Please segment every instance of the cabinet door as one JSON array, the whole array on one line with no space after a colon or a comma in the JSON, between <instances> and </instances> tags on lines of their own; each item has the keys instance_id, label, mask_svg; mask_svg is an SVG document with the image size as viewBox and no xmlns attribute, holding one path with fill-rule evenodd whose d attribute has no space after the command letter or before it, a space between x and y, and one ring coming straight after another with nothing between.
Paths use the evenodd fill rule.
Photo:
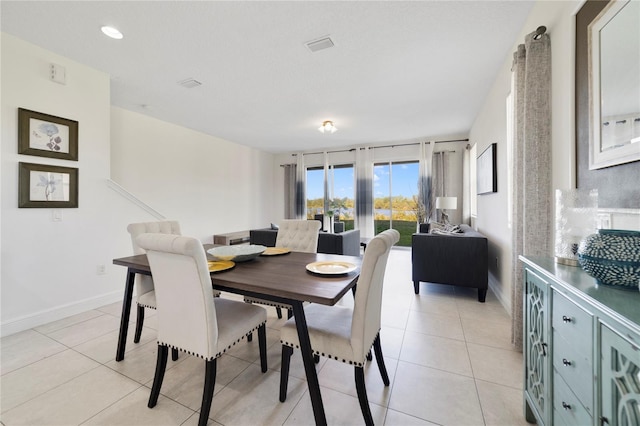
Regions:
<instances>
[{"instance_id":1,"label":"cabinet door","mask_svg":"<svg viewBox=\"0 0 640 426\"><path fill-rule=\"evenodd\" d=\"M640 425L640 346L623 337L601 323L601 376L602 380L601 391L601 424L625 426L635 426Z\"/></svg>"},{"instance_id":2,"label":"cabinet door","mask_svg":"<svg viewBox=\"0 0 640 426\"><path fill-rule=\"evenodd\" d=\"M529 406L524 409L528 421L533 421L527 409L531 409L539 424L551 424L550 417L552 410L551 381L551 360L549 343L551 339L549 300L549 286L543 279L530 270L525 269L525 281L526 291L524 295L524 329L525 349L524 360L526 401Z\"/></svg>"}]
</instances>

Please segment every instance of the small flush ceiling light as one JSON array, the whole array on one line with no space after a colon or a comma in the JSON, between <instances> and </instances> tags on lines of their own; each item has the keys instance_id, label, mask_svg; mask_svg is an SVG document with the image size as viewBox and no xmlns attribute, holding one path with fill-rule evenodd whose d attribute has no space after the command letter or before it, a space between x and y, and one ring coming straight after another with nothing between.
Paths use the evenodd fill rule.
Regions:
<instances>
[{"instance_id":1,"label":"small flush ceiling light","mask_svg":"<svg viewBox=\"0 0 640 426\"><path fill-rule=\"evenodd\" d=\"M337 131L338 130L335 126L332 121L327 120L322 123L322 125L317 129L322 133L333 133Z\"/></svg>"},{"instance_id":2,"label":"small flush ceiling light","mask_svg":"<svg viewBox=\"0 0 640 426\"><path fill-rule=\"evenodd\" d=\"M122 39L123 35L120 31L113 27L109 26L103 26L102 28L101 26L101 31L106 35L114 39Z\"/></svg>"}]
</instances>

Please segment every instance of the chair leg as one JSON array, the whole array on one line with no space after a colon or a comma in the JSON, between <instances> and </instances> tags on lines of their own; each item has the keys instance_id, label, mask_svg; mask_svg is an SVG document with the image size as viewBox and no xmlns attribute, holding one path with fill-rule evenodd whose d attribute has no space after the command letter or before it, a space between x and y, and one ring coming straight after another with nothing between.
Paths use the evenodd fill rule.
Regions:
<instances>
[{"instance_id":1,"label":"chair leg","mask_svg":"<svg viewBox=\"0 0 640 426\"><path fill-rule=\"evenodd\" d=\"M379 333L373 343L377 364L385 386L389 386L390 382L384 361L381 348L380 338Z\"/></svg>"},{"instance_id":2,"label":"chair leg","mask_svg":"<svg viewBox=\"0 0 640 426\"><path fill-rule=\"evenodd\" d=\"M252 339L253 333L249 333L247 336L247 340L248 342L252 342Z\"/></svg>"},{"instance_id":3,"label":"chair leg","mask_svg":"<svg viewBox=\"0 0 640 426\"><path fill-rule=\"evenodd\" d=\"M419 294L419 286L420 282L418 281L413 281L414 286L414 290L415 294Z\"/></svg>"},{"instance_id":4,"label":"chair leg","mask_svg":"<svg viewBox=\"0 0 640 426\"><path fill-rule=\"evenodd\" d=\"M156 368L155 374L150 396L148 403L148 408L153 408L157 403L157 402L162 384L166 367L168 354L168 347L163 345L158 345L157 359Z\"/></svg>"},{"instance_id":5,"label":"chair leg","mask_svg":"<svg viewBox=\"0 0 640 426\"><path fill-rule=\"evenodd\" d=\"M290 363L290 359L293 352L293 348L282 344L282 358L281 367L280 390L280 402L284 402L286 401L288 382L289 371Z\"/></svg>"},{"instance_id":6,"label":"chair leg","mask_svg":"<svg viewBox=\"0 0 640 426\"><path fill-rule=\"evenodd\" d=\"M373 357L371 351L372 350L369 350L366 356L367 361L372 361Z\"/></svg>"},{"instance_id":7,"label":"chair leg","mask_svg":"<svg viewBox=\"0 0 640 426\"><path fill-rule=\"evenodd\" d=\"M478 289L478 301L482 303L484 303L486 299L487 289Z\"/></svg>"},{"instance_id":8,"label":"chair leg","mask_svg":"<svg viewBox=\"0 0 640 426\"><path fill-rule=\"evenodd\" d=\"M145 313L145 309L143 306L137 305L137 310L136 327L134 339L134 343L139 343L142 331L144 320Z\"/></svg>"},{"instance_id":9,"label":"chair leg","mask_svg":"<svg viewBox=\"0 0 640 426\"><path fill-rule=\"evenodd\" d=\"M217 365L217 359L216 358L206 361L205 381L200 414L198 425L201 426L206 426L208 422L208 418L210 411L215 386Z\"/></svg>"},{"instance_id":10,"label":"chair leg","mask_svg":"<svg viewBox=\"0 0 640 426\"><path fill-rule=\"evenodd\" d=\"M369 405L366 390L364 379L364 367L355 367L355 375L356 387L360 406L365 422L366 426L373 426L374 424Z\"/></svg>"},{"instance_id":11,"label":"chair leg","mask_svg":"<svg viewBox=\"0 0 640 426\"><path fill-rule=\"evenodd\" d=\"M287 312L287 319L291 319L293 316L293 311L292 309L288 309Z\"/></svg>"},{"instance_id":12,"label":"chair leg","mask_svg":"<svg viewBox=\"0 0 640 426\"><path fill-rule=\"evenodd\" d=\"M278 319L282 319L282 311L280 307L276 307L277 315Z\"/></svg>"},{"instance_id":13,"label":"chair leg","mask_svg":"<svg viewBox=\"0 0 640 426\"><path fill-rule=\"evenodd\" d=\"M172 348L172 361L177 361L179 357L179 353L178 349L174 348Z\"/></svg>"},{"instance_id":14,"label":"chair leg","mask_svg":"<svg viewBox=\"0 0 640 426\"><path fill-rule=\"evenodd\" d=\"M258 334L259 348L260 356L261 368L262 374L266 372L268 368L267 363L267 355L266 332L266 325L262 324L258 329Z\"/></svg>"}]
</instances>

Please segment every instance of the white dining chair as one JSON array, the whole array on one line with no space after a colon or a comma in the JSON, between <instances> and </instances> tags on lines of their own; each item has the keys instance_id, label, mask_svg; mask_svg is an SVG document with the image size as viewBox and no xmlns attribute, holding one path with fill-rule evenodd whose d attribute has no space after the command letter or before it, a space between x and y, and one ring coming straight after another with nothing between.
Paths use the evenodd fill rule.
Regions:
<instances>
[{"instance_id":1,"label":"white dining chair","mask_svg":"<svg viewBox=\"0 0 640 426\"><path fill-rule=\"evenodd\" d=\"M267 371L266 336L266 310L261 307L241 302L213 296L212 283L206 257L202 243L195 238L174 235L146 233L136 237L137 244L146 251L154 281L157 305L158 327L158 349L155 375L148 404L149 409L157 404L167 363L168 348L176 349L205 360L205 381L198 425L203 426L207 424L214 391L217 368L217 359L237 343L254 331L258 331L261 368L263 373Z\"/></svg>"},{"instance_id":2,"label":"white dining chair","mask_svg":"<svg viewBox=\"0 0 640 426\"><path fill-rule=\"evenodd\" d=\"M139 343L144 324L145 314L145 308L156 310L156 300L153 280L151 276L137 274L136 279L136 290L137 298L136 302L137 306L136 325L134 339L134 343ZM146 251L137 245L136 241L137 236L146 233L157 233L175 235L181 235L181 229L178 221L155 221L153 222L147 222L133 223L128 225L127 230L131 237L132 244L134 255L144 254ZM175 361L178 357L178 351L172 351L172 359ZM213 296L219 296L219 292L215 291Z\"/></svg>"},{"instance_id":3,"label":"white dining chair","mask_svg":"<svg viewBox=\"0 0 640 426\"><path fill-rule=\"evenodd\" d=\"M321 224L315 220L285 220L279 224L279 228L276 239L275 247L286 248L292 251L312 253L317 253L318 238ZM251 297L245 297L244 300L249 303L258 303L276 307L278 318L282 318L282 309L287 309L291 318L291 306L284 304Z\"/></svg>"},{"instance_id":4,"label":"white dining chair","mask_svg":"<svg viewBox=\"0 0 640 426\"><path fill-rule=\"evenodd\" d=\"M145 308L156 310L156 300L153 280L151 276L137 274L135 287L136 289L136 303L137 307L136 324L134 339L134 343L139 343L144 323L145 315ZM127 228L131 238L134 255L145 254L145 250L138 246L136 242L137 236L146 233L159 233L177 235L181 235L180 224L176 221L156 221L154 222L142 222L129 224ZM177 360L177 352L172 352L172 358Z\"/></svg>"},{"instance_id":5,"label":"white dining chair","mask_svg":"<svg viewBox=\"0 0 640 426\"><path fill-rule=\"evenodd\" d=\"M315 356L322 356L354 365L356 388L361 409L366 425L373 425L364 379L364 364L372 345L384 385L389 386L389 380L382 354L380 339L382 294L384 277L387 261L391 247L399 240L399 232L390 228L374 237L368 245L364 255L357 285L353 307L331 306L312 304L304 308L312 350ZM290 360L294 348L300 348L295 318L291 318L281 328L282 357L280 391L280 402L286 401Z\"/></svg>"}]
</instances>

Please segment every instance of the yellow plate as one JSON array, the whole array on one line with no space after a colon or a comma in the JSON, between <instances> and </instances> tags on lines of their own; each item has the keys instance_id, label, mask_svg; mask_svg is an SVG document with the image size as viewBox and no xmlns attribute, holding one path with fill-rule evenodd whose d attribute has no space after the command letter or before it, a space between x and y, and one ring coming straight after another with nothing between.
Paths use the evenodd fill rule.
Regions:
<instances>
[{"instance_id":1,"label":"yellow plate","mask_svg":"<svg viewBox=\"0 0 640 426\"><path fill-rule=\"evenodd\" d=\"M291 252L291 250L287 248L275 247L269 247L261 254L265 256L270 256L286 254Z\"/></svg>"},{"instance_id":2,"label":"yellow plate","mask_svg":"<svg viewBox=\"0 0 640 426\"><path fill-rule=\"evenodd\" d=\"M231 269L236 265L233 261L208 261L208 267L210 272L219 272Z\"/></svg>"},{"instance_id":3,"label":"yellow plate","mask_svg":"<svg viewBox=\"0 0 640 426\"><path fill-rule=\"evenodd\" d=\"M347 262L331 261L321 261L317 262L314 262L306 265L306 269L311 272L318 274L326 275L330 275L345 274L353 271L357 269L356 265Z\"/></svg>"}]
</instances>

